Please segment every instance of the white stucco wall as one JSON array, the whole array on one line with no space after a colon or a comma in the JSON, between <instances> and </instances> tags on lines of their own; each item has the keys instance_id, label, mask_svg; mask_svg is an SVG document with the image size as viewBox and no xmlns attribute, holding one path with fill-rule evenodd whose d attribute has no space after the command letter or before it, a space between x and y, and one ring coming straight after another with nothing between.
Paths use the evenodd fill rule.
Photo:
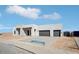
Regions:
<instances>
[{"instance_id":1,"label":"white stucco wall","mask_svg":"<svg viewBox=\"0 0 79 59\"><path fill-rule=\"evenodd\" d=\"M53 36L53 30L61 30L63 26L60 24L53 24L45 25L41 25L37 26L37 25L32 24L30 25L17 25L17 26L13 28L13 35L19 35L17 34L18 33L14 34L14 30L16 30L16 28L21 28L21 34L21 35L25 35L24 30L23 32L22 28L25 28L32 27L31 32L31 36L35 37L33 36L39 36L39 30L50 30L50 36L54 37ZM36 29L36 31L33 30Z\"/></svg>"},{"instance_id":2,"label":"white stucco wall","mask_svg":"<svg viewBox=\"0 0 79 59\"><path fill-rule=\"evenodd\" d=\"M53 37L53 30L61 30L63 26L61 25L63 24L50 24L48 25L42 25L38 26L38 29L41 30L50 30L50 36Z\"/></svg>"}]
</instances>

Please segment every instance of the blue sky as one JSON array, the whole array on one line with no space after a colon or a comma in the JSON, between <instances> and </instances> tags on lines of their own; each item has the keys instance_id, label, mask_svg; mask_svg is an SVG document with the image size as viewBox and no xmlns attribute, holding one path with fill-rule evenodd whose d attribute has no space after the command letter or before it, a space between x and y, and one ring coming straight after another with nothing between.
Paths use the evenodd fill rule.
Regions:
<instances>
[{"instance_id":1,"label":"blue sky","mask_svg":"<svg viewBox=\"0 0 79 59\"><path fill-rule=\"evenodd\" d=\"M12 27L16 26L18 24L35 24L39 25L46 24L62 24L63 26L63 30L73 30L71 31L76 30L78 30L79 28L79 6L75 5L76 6L72 5L71 6L65 5L67 6L61 5L22 5L20 6L21 5L17 6L10 5L12 6L8 5L0 5L0 32L8 32L12 30Z\"/></svg>"}]
</instances>

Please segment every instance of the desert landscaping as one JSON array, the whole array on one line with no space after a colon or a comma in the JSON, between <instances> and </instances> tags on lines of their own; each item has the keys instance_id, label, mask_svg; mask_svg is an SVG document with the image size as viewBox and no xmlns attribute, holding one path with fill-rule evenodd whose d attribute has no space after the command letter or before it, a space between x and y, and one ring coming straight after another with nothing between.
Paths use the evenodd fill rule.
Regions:
<instances>
[{"instance_id":1,"label":"desert landscaping","mask_svg":"<svg viewBox=\"0 0 79 59\"><path fill-rule=\"evenodd\" d=\"M79 42L75 42L74 39L78 37L73 37L75 38L71 37L63 37L55 38L51 38L53 40L49 40L50 38L51 37L39 37L45 40L47 40L47 45L43 45L35 44L31 43L32 37L30 36L13 36L12 33L1 33L0 36L0 42L5 42L9 44L9 43L15 45L15 46L25 50L28 50L34 53L39 54L54 54L54 53L58 54L62 53L60 54L66 54L64 53L70 54L74 54L75 52L75 54L79 53L79 48L77 44ZM78 38L77 40L79 40ZM4 53L5 53L5 52L4 51Z\"/></svg>"}]
</instances>

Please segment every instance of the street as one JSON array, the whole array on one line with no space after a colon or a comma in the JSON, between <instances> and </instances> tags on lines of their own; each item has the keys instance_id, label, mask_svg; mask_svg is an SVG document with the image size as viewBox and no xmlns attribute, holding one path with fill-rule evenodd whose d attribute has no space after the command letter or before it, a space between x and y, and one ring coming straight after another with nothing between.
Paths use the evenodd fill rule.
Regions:
<instances>
[{"instance_id":1,"label":"street","mask_svg":"<svg viewBox=\"0 0 79 59\"><path fill-rule=\"evenodd\" d=\"M4 42L5 43L1 42L0 43L0 54L33 54L33 52L26 50L23 49L18 47L11 44L7 44Z\"/></svg>"}]
</instances>

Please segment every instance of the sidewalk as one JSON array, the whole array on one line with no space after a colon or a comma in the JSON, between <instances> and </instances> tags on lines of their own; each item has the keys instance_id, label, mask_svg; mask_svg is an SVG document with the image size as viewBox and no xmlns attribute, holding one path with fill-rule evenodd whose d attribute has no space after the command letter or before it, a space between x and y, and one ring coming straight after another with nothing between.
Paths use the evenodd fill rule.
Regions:
<instances>
[{"instance_id":1,"label":"sidewalk","mask_svg":"<svg viewBox=\"0 0 79 59\"><path fill-rule=\"evenodd\" d=\"M44 46L36 45L28 42L24 43L26 42L16 41L15 40L14 45L22 48L33 52L37 54L42 54L43 53L48 54L53 53L49 50Z\"/></svg>"}]
</instances>

